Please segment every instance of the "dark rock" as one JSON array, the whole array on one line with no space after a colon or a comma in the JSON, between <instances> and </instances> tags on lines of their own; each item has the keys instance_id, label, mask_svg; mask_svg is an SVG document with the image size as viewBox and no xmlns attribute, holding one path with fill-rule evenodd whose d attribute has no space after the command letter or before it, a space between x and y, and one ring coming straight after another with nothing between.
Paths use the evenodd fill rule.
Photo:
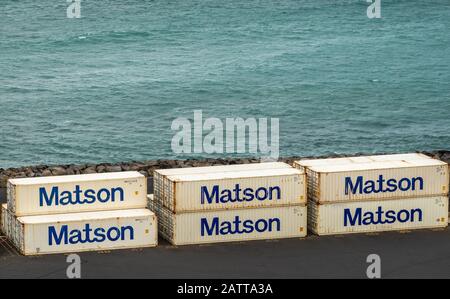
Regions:
<instances>
[{"instance_id":1,"label":"dark rock","mask_svg":"<svg viewBox=\"0 0 450 299\"><path fill-rule=\"evenodd\" d=\"M77 175L82 174L81 167L79 166L72 166L71 168L74 173L75 174Z\"/></svg>"},{"instance_id":2,"label":"dark rock","mask_svg":"<svg viewBox=\"0 0 450 299\"><path fill-rule=\"evenodd\" d=\"M130 165L126 164L123 164L121 167L123 171L130 171Z\"/></svg>"},{"instance_id":3,"label":"dark rock","mask_svg":"<svg viewBox=\"0 0 450 299\"><path fill-rule=\"evenodd\" d=\"M65 169L62 167L54 167L50 168L50 170L53 176L59 176L66 175L67 173L66 169Z\"/></svg>"},{"instance_id":4,"label":"dark rock","mask_svg":"<svg viewBox=\"0 0 450 299\"><path fill-rule=\"evenodd\" d=\"M89 167L85 168L82 172L84 174L92 174L96 173L96 170L94 166Z\"/></svg>"},{"instance_id":5,"label":"dark rock","mask_svg":"<svg viewBox=\"0 0 450 299\"><path fill-rule=\"evenodd\" d=\"M146 160L145 165L150 166L157 166L158 165L157 161L147 161Z\"/></svg>"},{"instance_id":6,"label":"dark rock","mask_svg":"<svg viewBox=\"0 0 450 299\"><path fill-rule=\"evenodd\" d=\"M107 167L103 165L99 165L98 167L97 165L96 171L99 173L103 173L107 172L106 168Z\"/></svg>"},{"instance_id":7,"label":"dark rock","mask_svg":"<svg viewBox=\"0 0 450 299\"><path fill-rule=\"evenodd\" d=\"M41 174L43 176L52 176L52 172L48 169L46 169L42 171Z\"/></svg>"},{"instance_id":8,"label":"dark rock","mask_svg":"<svg viewBox=\"0 0 450 299\"><path fill-rule=\"evenodd\" d=\"M8 179L9 179L9 177L5 175L0 175L0 188L6 188Z\"/></svg>"},{"instance_id":9,"label":"dark rock","mask_svg":"<svg viewBox=\"0 0 450 299\"><path fill-rule=\"evenodd\" d=\"M134 164L130 166L130 170L133 171L139 171L144 168L145 165L140 163L132 163Z\"/></svg>"},{"instance_id":10,"label":"dark rock","mask_svg":"<svg viewBox=\"0 0 450 299\"><path fill-rule=\"evenodd\" d=\"M34 170L33 172L32 168L27 168L25 172L26 176L29 177L34 177L35 175Z\"/></svg>"},{"instance_id":11,"label":"dark rock","mask_svg":"<svg viewBox=\"0 0 450 299\"><path fill-rule=\"evenodd\" d=\"M448 152L443 153L440 155L440 159L445 162L450 163L450 151L446 151Z\"/></svg>"},{"instance_id":12,"label":"dark rock","mask_svg":"<svg viewBox=\"0 0 450 299\"><path fill-rule=\"evenodd\" d=\"M116 165L112 166L106 166L106 171L109 172L121 172L122 170L121 166L119 165Z\"/></svg>"}]
</instances>

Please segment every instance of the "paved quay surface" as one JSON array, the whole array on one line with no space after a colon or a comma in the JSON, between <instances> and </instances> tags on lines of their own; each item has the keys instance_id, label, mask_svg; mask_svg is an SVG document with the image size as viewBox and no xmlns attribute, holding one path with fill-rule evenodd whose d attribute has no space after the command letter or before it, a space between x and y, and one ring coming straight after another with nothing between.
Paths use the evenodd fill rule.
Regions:
<instances>
[{"instance_id":1,"label":"paved quay surface","mask_svg":"<svg viewBox=\"0 0 450 299\"><path fill-rule=\"evenodd\" d=\"M450 278L450 229L439 229L404 232L392 232L372 234L359 234L321 237L311 236L304 239L289 239L269 241L259 241L175 247L162 240L157 248L80 253L82 264L81 274L83 278L297 278L365 278L367 266L366 259L369 254L378 254L381 258L381 268L382 278ZM3 237L0 237L0 278L66 278L66 255L50 255L31 257L19 256Z\"/></svg>"}]
</instances>

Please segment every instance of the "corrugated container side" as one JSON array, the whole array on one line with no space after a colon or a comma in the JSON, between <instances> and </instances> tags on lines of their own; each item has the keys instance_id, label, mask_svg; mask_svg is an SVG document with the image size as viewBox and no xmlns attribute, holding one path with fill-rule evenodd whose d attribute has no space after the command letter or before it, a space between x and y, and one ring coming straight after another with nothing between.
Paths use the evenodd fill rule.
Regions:
<instances>
[{"instance_id":1,"label":"corrugated container side","mask_svg":"<svg viewBox=\"0 0 450 299\"><path fill-rule=\"evenodd\" d=\"M153 192L154 197L160 199L162 202L162 199L167 197L168 196L165 192L166 189L167 191L167 187L164 186L164 179L162 175L155 171L154 173L153 180L154 187Z\"/></svg>"},{"instance_id":2,"label":"corrugated container side","mask_svg":"<svg viewBox=\"0 0 450 299\"><path fill-rule=\"evenodd\" d=\"M80 213L74 214L64 214L45 216L14 217L14 234L12 241L22 254L29 255L105 250L148 247L157 247L157 219L155 214L145 209L132 209L130 210Z\"/></svg>"},{"instance_id":3,"label":"corrugated container side","mask_svg":"<svg viewBox=\"0 0 450 299\"><path fill-rule=\"evenodd\" d=\"M138 173L130 173L130 177L126 178L110 179L102 179L96 180L94 175L90 175L92 180L74 181L51 183L52 177L47 177L45 183L21 184L19 179L13 180L8 183L8 208L17 216L47 215L65 213L71 213L125 209L146 208L147 182L145 177ZM83 176L73 176L77 179ZM60 177L54 177L56 181ZM68 175L66 180L71 178Z\"/></svg>"},{"instance_id":4,"label":"corrugated container side","mask_svg":"<svg viewBox=\"0 0 450 299\"><path fill-rule=\"evenodd\" d=\"M23 253L25 249L25 239L24 224L19 221L18 221L17 217L16 217L11 214L10 223L11 221L11 233L10 240L15 246L19 251Z\"/></svg>"},{"instance_id":5,"label":"corrugated container side","mask_svg":"<svg viewBox=\"0 0 450 299\"><path fill-rule=\"evenodd\" d=\"M149 198L149 203L148 208L157 215L158 223L158 229L159 235L161 235L164 239L169 241L173 240L175 224L174 221L175 218L171 215L173 214L169 209L163 208L161 202L154 200L153 197Z\"/></svg>"},{"instance_id":6,"label":"corrugated container side","mask_svg":"<svg viewBox=\"0 0 450 299\"><path fill-rule=\"evenodd\" d=\"M8 237L12 242L13 240L15 229L14 215L7 209L7 218L6 216L7 226Z\"/></svg>"},{"instance_id":7,"label":"corrugated container side","mask_svg":"<svg viewBox=\"0 0 450 299\"><path fill-rule=\"evenodd\" d=\"M8 210L7 205L8 204L3 204L2 207L2 230L5 236L12 240L14 231L14 224L13 217L12 213Z\"/></svg>"},{"instance_id":8,"label":"corrugated container side","mask_svg":"<svg viewBox=\"0 0 450 299\"><path fill-rule=\"evenodd\" d=\"M374 232L446 227L448 224L448 198L444 196L430 197L404 199L386 200L377 202L369 201L319 204L312 201L308 203L308 229L315 234L322 235Z\"/></svg>"},{"instance_id":9,"label":"corrugated container side","mask_svg":"<svg viewBox=\"0 0 450 299\"><path fill-rule=\"evenodd\" d=\"M437 166L415 167L389 169L369 170L342 172L317 172L309 168L306 169L308 185L308 198L321 203L330 202L338 202L403 198L444 195L448 195L449 173L447 165L441 165ZM395 186L395 191L391 192L385 191L389 189L394 190L394 186L388 186L387 182L392 179L396 180ZM379 192L379 179L382 175L382 192Z\"/></svg>"},{"instance_id":10,"label":"corrugated container side","mask_svg":"<svg viewBox=\"0 0 450 299\"><path fill-rule=\"evenodd\" d=\"M9 236L8 230L7 213L8 213L7 208L7 204L2 204L1 207L1 231L5 236Z\"/></svg>"},{"instance_id":11,"label":"corrugated container side","mask_svg":"<svg viewBox=\"0 0 450 299\"><path fill-rule=\"evenodd\" d=\"M195 212L175 214L166 208L150 204L151 208L155 210L158 216L161 236L174 245L202 244L206 243L229 242L235 242L256 240L305 237L307 229L307 213L306 206L302 205L281 207L230 210Z\"/></svg>"},{"instance_id":12,"label":"corrugated container side","mask_svg":"<svg viewBox=\"0 0 450 299\"><path fill-rule=\"evenodd\" d=\"M23 231L21 225L10 211L10 210L6 208L5 213L6 211L4 220L6 224L5 230L5 234L13 245L20 250L21 246L21 240Z\"/></svg>"},{"instance_id":13,"label":"corrugated container side","mask_svg":"<svg viewBox=\"0 0 450 299\"><path fill-rule=\"evenodd\" d=\"M306 174L293 173L282 175L271 175L255 177L226 178L203 180L191 179L193 180L186 180L170 179L166 177L157 177L157 180L163 183L157 183L155 190L155 197L162 202L163 206L177 213L204 210L239 209L240 208L255 208L271 206L285 206L294 204L306 204Z\"/></svg>"}]
</instances>

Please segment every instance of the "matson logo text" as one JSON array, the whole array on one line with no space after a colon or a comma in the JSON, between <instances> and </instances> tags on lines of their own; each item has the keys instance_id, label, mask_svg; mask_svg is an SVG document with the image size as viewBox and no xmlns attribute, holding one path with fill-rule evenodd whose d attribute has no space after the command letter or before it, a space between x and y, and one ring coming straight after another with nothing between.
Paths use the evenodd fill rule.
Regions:
<instances>
[{"instance_id":1,"label":"matson logo text","mask_svg":"<svg viewBox=\"0 0 450 299\"><path fill-rule=\"evenodd\" d=\"M100 227L92 228L90 224L86 223L84 229L70 229L68 225L63 225L59 228L54 226L48 226L48 243L50 246L54 245L61 245L62 242L65 245L82 243L102 243L106 241L113 242L117 241L132 240L134 239L134 229L132 226L110 227L106 228Z\"/></svg>"},{"instance_id":2,"label":"matson logo text","mask_svg":"<svg viewBox=\"0 0 450 299\"><path fill-rule=\"evenodd\" d=\"M422 222L423 218L423 212L420 208L408 210L403 209L399 211L391 210L385 210L380 206L374 211L365 211L361 208L356 208L353 214L351 209L344 209L344 226L362 226L375 225L392 224L397 222L402 223L410 222L411 223L418 222Z\"/></svg>"},{"instance_id":3,"label":"matson logo text","mask_svg":"<svg viewBox=\"0 0 450 299\"><path fill-rule=\"evenodd\" d=\"M234 221L222 220L218 217L214 217L210 223L207 218L201 218L201 236L210 236L214 235L218 236L222 235L245 234L270 232L274 231L279 232L281 231L281 220L278 218L260 219L254 220L250 219L242 220L239 216L235 216Z\"/></svg>"},{"instance_id":4,"label":"matson logo text","mask_svg":"<svg viewBox=\"0 0 450 299\"><path fill-rule=\"evenodd\" d=\"M203 204L207 203L211 204L213 203L244 202L248 202L252 201L256 199L260 201L276 199L277 200L281 200L281 188L278 186L272 186L268 188L264 187L260 187L255 190L251 188L241 188L240 184L236 184L234 189L222 189L221 191L219 185L214 185L209 191L207 186L201 186L201 203Z\"/></svg>"},{"instance_id":5,"label":"matson logo text","mask_svg":"<svg viewBox=\"0 0 450 299\"><path fill-rule=\"evenodd\" d=\"M354 182L352 177L345 177L345 193L347 196L350 192L353 194L367 194L376 193L395 192L399 190L404 192L408 191L423 190L424 186L424 181L422 177L402 178L398 180L393 178L389 179L386 179L380 174L377 180L365 180L363 176L358 176Z\"/></svg>"},{"instance_id":6,"label":"matson logo text","mask_svg":"<svg viewBox=\"0 0 450 299\"><path fill-rule=\"evenodd\" d=\"M52 187L49 193L46 188L42 187L39 190L39 202L41 207L45 205L50 206L69 205L73 205L92 204L96 202L105 203L110 202L120 201L124 201L124 191L121 187L113 188L109 189L103 188L97 191L92 189L82 190L80 186L76 185L74 191L60 191L59 187Z\"/></svg>"}]
</instances>

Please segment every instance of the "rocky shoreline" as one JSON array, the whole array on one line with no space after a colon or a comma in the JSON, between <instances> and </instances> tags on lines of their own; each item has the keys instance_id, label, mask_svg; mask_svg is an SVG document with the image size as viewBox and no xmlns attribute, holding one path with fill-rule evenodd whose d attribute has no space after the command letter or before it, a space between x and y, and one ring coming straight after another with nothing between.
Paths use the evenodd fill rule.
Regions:
<instances>
[{"instance_id":1,"label":"rocky shoreline","mask_svg":"<svg viewBox=\"0 0 450 299\"><path fill-rule=\"evenodd\" d=\"M0 188L6 188L7 180L13 178L52 176L99 173L128 171L137 171L148 177L152 177L154 169L193 167L206 166L256 163L261 160L253 158L209 158L206 159L170 160L134 161L130 162L114 163L87 164L77 165L43 165L4 169L0 168ZM441 150L428 152L422 151L420 152L441 160L450 163L450 150ZM324 158L324 156L308 157L288 157L280 158L279 160L287 163L292 164L294 160L316 158ZM357 156L364 155L363 152L358 154L344 155L333 155L325 157L338 157Z\"/></svg>"}]
</instances>

